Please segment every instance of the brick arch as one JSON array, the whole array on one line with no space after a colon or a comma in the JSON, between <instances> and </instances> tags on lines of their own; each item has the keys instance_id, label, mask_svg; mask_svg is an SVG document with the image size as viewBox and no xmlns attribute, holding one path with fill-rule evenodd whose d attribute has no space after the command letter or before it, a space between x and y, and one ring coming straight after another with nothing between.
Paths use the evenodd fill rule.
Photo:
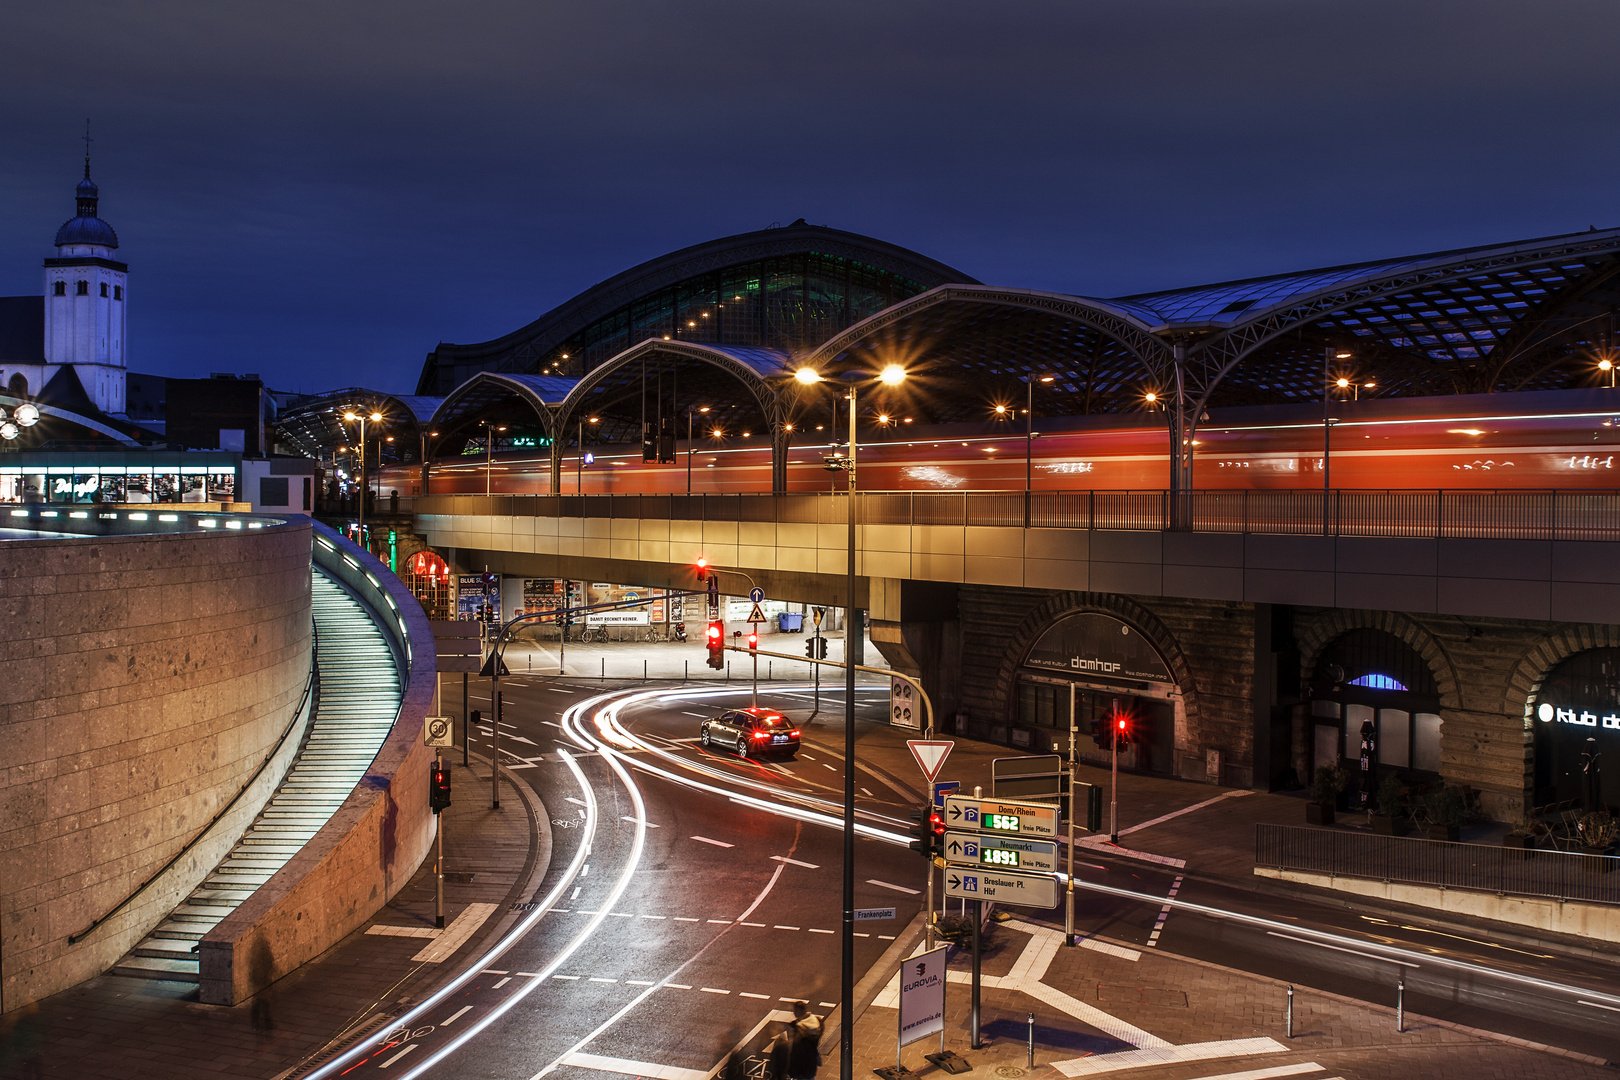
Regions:
<instances>
[{"instance_id":1,"label":"brick arch","mask_svg":"<svg viewBox=\"0 0 1620 1080\"><path fill-rule=\"evenodd\" d=\"M1508 681L1504 702L1504 713L1509 716L1523 715L1528 726L1530 701L1540 689L1548 673L1561 662L1578 653L1600 647L1620 647L1620 627L1604 624L1566 624L1548 633L1526 650L1514 667Z\"/></svg>"},{"instance_id":2,"label":"brick arch","mask_svg":"<svg viewBox=\"0 0 1620 1080\"><path fill-rule=\"evenodd\" d=\"M1017 699L1013 692L1018 672L1032 647L1051 626L1064 617L1085 613L1102 613L1125 622L1147 639L1167 665L1182 696L1185 721L1188 732L1197 729L1198 704L1197 689L1191 669L1177 640L1154 613L1127 597L1114 594L1070 591L1052 595L1027 613L1014 632L996 676L995 693L1003 703L1005 723L1012 721Z\"/></svg>"},{"instance_id":3,"label":"brick arch","mask_svg":"<svg viewBox=\"0 0 1620 1080\"><path fill-rule=\"evenodd\" d=\"M1426 663L1434 677L1442 710L1461 708L1458 693L1458 679L1450 656L1432 633L1406 615L1397 612L1336 609L1314 623L1298 637L1302 680L1308 683L1323 652L1330 643L1347 632L1358 629L1376 629L1392 635L1414 649Z\"/></svg>"}]
</instances>

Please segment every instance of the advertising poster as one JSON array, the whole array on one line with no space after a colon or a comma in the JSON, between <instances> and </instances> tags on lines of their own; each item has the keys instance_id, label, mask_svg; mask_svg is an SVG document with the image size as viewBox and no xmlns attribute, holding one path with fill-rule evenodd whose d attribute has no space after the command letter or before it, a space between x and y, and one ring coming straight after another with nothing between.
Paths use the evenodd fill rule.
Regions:
<instances>
[{"instance_id":1,"label":"advertising poster","mask_svg":"<svg viewBox=\"0 0 1620 1080\"><path fill-rule=\"evenodd\" d=\"M944 1027L947 946L943 946L906 960L901 968L899 1023L899 1042L903 1046L931 1035L942 1034Z\"/></svg>"},{"instance_id":2,"label":"advertising poster","mask_svg":"<svg viewBox=\"0 0 1620 1080\"><path fill-rule=\"evenodd\" d=\"M489 598L481 574L464 574L456 576L457 586L456 615L459 621L477 620L480 607L488 602ZM495 595L500 595L496 590Z\"/></svg>"}]
</instances>

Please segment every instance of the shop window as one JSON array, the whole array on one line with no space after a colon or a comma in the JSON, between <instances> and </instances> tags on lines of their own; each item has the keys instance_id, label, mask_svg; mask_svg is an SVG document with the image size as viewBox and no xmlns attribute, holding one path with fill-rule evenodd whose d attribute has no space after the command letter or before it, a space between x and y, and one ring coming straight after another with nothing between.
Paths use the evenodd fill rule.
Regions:
<instances>
[{"instance_id":1,"label":"shop window","mask_svg":"<svg viewBox=\"0 0 1620 1080\"><path fill-rule=\"evenodd\" d=\"M1384 768L1437 773L1440 757L1437 685L1425 661L1410 645L1383 630L1359 629L1336 638L1324 651L1311 683L1315 755L1312 767L1332 763L1334 754L1353 762L1360 757L1360 733L1363 722L1373 721L1378 741L1378 764Z\"/></svg>"},{"instance_id":2,"label":"shop window","mask_svg":"<svg viewBox=\"0 0 1620 1080\"><path fill-rule=\"evenodd\" d=\"M1598 648L1579 653L1561 662L1547 674L1530 702L1530 722L1533 726L1535 802L1539 804L1577 800L1588 810L1620 804L1620 769L1614 768L1614 759L1620 756L1620 648Z\"/></svg>"},{"instance_id":3,"label":"shop window","mask_svg":"<svg viewBox=\"0 0 1620 1080\"><path fill-rule=\"evenodd\" d=\"M54 282L52 291L54 296L66 296L66 284L63 280Z\"/></svg>"}]
</instances>

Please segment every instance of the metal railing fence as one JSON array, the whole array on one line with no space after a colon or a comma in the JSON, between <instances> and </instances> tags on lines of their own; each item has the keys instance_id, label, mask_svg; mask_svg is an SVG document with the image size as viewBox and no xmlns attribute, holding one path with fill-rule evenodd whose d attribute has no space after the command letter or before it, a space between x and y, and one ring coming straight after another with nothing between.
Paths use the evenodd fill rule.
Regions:
<instances>
[{"instance_id":1,"label":"metal railing fence","mask_svg":"<svg viewBox=\"0 0 1620 1080\"><path fill-rule=\"evenodd\" d=\"M1620 905L1620 858L1612 856L1449 842L1304 827L1258 824L1256 833L1255 866L1406 884L1465 889L1489 893Z\"/></svg>"},{"instance_id":2,"label":"metal railing fence","mask_svg":"<svg viewBox=\"0 0 1620 1080\"><path fill-rule=\"evenodd\" d=\"M1325 495L1321 490L1200 490L1182 494L1181 528L1195 532L1307 535L1352 537L1475 538L1546 540L1620 540L1620 491L1506 490L1336 490ZM1163 531L1176 520L1169 491L1078 490L1064 491L860 492L860 521L870 525L1012 527L1123 531ZM484 514L554 518L634 519L801 524L844 524L848 498L840 493L793 493L789 494L700 494L438 495L399 499L401 513Z\"/></svg>"}]
</instances>

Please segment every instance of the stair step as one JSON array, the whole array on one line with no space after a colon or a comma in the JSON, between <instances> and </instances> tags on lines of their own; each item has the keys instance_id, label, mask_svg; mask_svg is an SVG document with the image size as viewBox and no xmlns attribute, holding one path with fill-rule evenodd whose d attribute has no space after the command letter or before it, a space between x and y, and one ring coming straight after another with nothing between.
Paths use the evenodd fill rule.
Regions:
<instances>
[{"instance_id":1,"label":"stair step","mask_svg":"<svg viewBox=\"0 0 1620 1080\"><path fill-rule=\"evenodd\" d=\"M197 961L180 961L141 957L127 957L113 968L110 973L130 977L191 983L200 983L199 965Z\"/></svg>"}]
</instances>

